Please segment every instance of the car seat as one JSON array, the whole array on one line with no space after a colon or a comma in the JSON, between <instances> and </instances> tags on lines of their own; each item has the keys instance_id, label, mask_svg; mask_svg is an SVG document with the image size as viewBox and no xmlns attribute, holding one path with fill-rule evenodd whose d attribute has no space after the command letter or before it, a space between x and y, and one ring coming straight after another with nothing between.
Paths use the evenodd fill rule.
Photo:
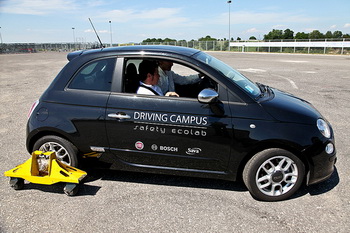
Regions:
<instances>
[{"instance_id":1,"label":"car seat","mask_svg":"<svg viewBox=\"0 0 350 233\"><path fill-rule=\"evenodd\" d=\"M137 90L139 86L139 77L138 77L136 65L133 63L129 63L127 66L125 76L125 92L130 93L136 93Z\"/></svg>"}]
</instances>

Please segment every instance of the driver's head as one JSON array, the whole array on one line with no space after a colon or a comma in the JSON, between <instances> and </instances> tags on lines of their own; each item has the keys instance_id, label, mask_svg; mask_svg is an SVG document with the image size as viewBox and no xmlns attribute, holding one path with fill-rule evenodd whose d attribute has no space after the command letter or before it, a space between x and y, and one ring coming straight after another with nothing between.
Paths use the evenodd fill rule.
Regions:
<instances>
[{"instance_id":1,"label":"driver's head","mask_svg":"<svg viewBox=\"0 0 350 233\"><path fill-rule=\"evenodd\" d=\"M173 62L166 60L161 60L157 63L159 63L159 67L164 71L170 71L172 66L173 66Z\"/></svg>"},{"instance_id":2,"label":"driver's head","mask_svg":"<svg viewBox=\"0 0 350 233\"><path fill-rule=\"evenodd\" d=\"M158 83L159 77L158 69L158 65L156 61L144 60L140 63L139 68L139 72L140 80L145 83L151 85L155 85Z\"/></svg>"}]
</instances>

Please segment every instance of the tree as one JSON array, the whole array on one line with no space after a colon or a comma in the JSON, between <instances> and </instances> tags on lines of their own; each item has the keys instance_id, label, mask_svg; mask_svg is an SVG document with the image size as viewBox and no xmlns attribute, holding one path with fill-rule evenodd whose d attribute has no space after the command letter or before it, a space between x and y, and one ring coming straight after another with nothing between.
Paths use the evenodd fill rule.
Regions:
<instances>
[{"instance_id":1,"label":"tree","mask_svg":"<svg viewBox=\"0 0 350 233\"><path fill-rule=\"evenodd\" d=\"M257 40L255 36L252 36L248 39L251 40Z\"/></svg>"},{"instance_id":2,"label":"tree","mask_svg":"<svg viewBox=\"0 0 350 233\"><path fill-rule=\"evenodd\" d=\"M284 29L283 38L284 39L293 39L294 37L294 32L292 30L288 29L287 29L285 31Z\"/></svg>"},{"instance_id":3,"label":"tree","mask_svg":"<svg viewBox=\"0 0 350 233\"><path fill-rule=\"evenodd\" d=\"M176 40L174 39L166 38L162 41L165 42L176 42Z\"/></svg>"},{"instance_id":4,"label":"tree","mask_svg":"<svg viewBox=\"0 0 350 233\"><path fill-rule=\"evenodd\" d=\"M148 43L152 42L150 43L154 42L158 43L169 42L176 42L176 40L174 39L167 38L163 39L159 38L154 38L150 39L152 38L146 38L148 39L141 41L144 43Z\"/></svg>"},{"instance_id":5,"label":"tree","mask_svg":"<svg viewBox=\"0 0 350 233\"><path fill-rule=\"evenodd\" d=\"M295 36L294 38L297 39L308 39L309 38L309 34L304 32L298 32Z\"/></svg>"},{"instance_id":6,"label":"tree","mask_svg":"<svg viewBox=\"0 0 350 233\"><path fill-rule=\"evenodd\" d=\"M274 30L270 31L267 35L264 35L264 40L270 40L279 39L283 39L283 34L282 30L272 29Z\"/></svg>"},{"instance_id":7,"label":"tree","mask_svg":"<svg viewBox=\"0 0 350 233\"><path fill-rule=\"evenodd\" d=\"M238 36L236 40L239 41L242 39L239 37Z\"/></svg>"},{"instance_id":8,"label":"tree","mask_svg":"<svg viewBox=\"0 0 350 233\"><path fill-rule=\"evenodd\" d=\"M350 38L350 34L345 34L344 33L343 38Z\"/></svg>"},{"instance_id":9,"label":"tree","mask_svg":"<svg viewBox=\"0 0 350 233\"><path fill-rule=\"evenodd\" d=\"M324 36L319 30L315 30L310 33L309 34L309 39L323 39L324 37Z\"/></svg>"},{"instance_id":10,"label":"tree","mask_svg":"<svg viewBox=\"0 0 350 233\"><path fill-rule=\"evenodd\" d=\"M325 35L325 38L329 38L327 39L333 38L333 33L331 31L327 31Z\"/></svg>"},{"instance_id":11,"label":"tree","mask_svg":"<svg viewBox=\"0 0 350 233\"><path fill-rule=\"evenodd\" d=\"M216 38L212 38L212 37L208 35L205 37L201 37L203 38L198 39L198 41L216 41L217 39Z\"/></svg>"},{"instance_id":12,"label":"tree","mask_svg":"<svg viewBox=\"0 0 350 233\"><path fill-rule=\"evenodd\" d=\"M342 38L343 34L341 31L334 31L333 34L333 38Z\"/></svg>"}]
</instances>

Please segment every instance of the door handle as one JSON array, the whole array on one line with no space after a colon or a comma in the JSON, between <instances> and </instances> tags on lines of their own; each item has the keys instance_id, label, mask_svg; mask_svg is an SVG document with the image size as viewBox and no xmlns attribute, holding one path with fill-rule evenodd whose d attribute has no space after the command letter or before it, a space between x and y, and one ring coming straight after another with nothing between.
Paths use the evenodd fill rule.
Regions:
<instances>
[{"instance_id":1,"label":"door handle","mask_svg":"<svg viewBox=\"0 0 350 233\"><path fill-rule=\"evenodd\" d=\"M124 113L111 113L107 115L109 116L107 117L113 118L124 119L128 119L132 118L128 115Z\"/></svg>"}]
</instances>

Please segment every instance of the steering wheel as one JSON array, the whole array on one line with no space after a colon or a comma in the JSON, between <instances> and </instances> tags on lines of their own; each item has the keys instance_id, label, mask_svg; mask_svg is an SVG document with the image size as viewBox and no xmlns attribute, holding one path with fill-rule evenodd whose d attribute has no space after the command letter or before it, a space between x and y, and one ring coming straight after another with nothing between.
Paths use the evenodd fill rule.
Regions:
<instances>
[{"instance_id":1,"label":"steering wheel","mask_svg":"<svg viewBox=\"0 0 350 233\"><path fill-rule=\"evenodd\" d=\"M206 88L211 88L215 90L216 90L217 85L216 84L213 80L206 76L203 76L200 82L199 83L200 90L202 90Z\"/></svg>"}]
</instances>

